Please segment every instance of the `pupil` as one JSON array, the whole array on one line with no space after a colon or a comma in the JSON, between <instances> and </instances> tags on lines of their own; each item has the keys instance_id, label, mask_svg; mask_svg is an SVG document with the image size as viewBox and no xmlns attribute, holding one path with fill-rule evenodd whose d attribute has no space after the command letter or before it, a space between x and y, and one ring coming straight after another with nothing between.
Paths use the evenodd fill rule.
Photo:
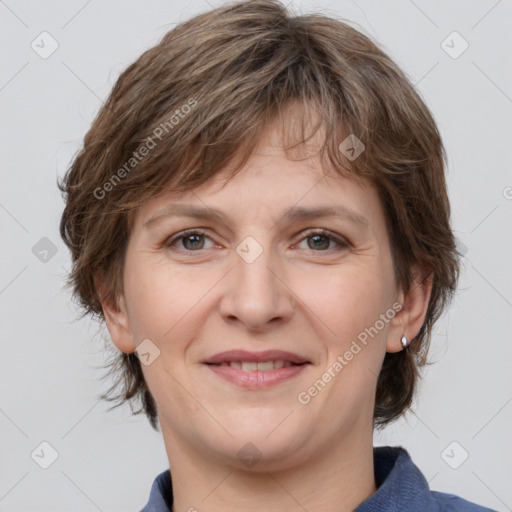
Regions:
<instances>
[{"instance_id":1,"label":"pupil","mask_svg":"<svg viewBox=\"0 0 512 512\"><path fill-rule=\"evenodd\" d=\"M193 234L186 237L184 240L186 246L189 245L189 247L186 247L187 249L196 248L198 247L198 243L197 245L198 240L202 235ZM196 239L191 244L187 244L193 239Z\"/></svg>"},{"instance_id":2,"label":"pupil","mask_svg":"<svg viewBox=\"0 0 512 512\"><path fill-rule=\"evenodd\" d=\"M318 243L318 239L324 239L324 244L325 246L325 241L327 241L327 247L329 243L330 242L326 239L328 238L324 235L315 235L311 238L314 240L313 245L313 246L317 248L321 246L322 244L322 242Z\"/></svg>"}]
</instances>

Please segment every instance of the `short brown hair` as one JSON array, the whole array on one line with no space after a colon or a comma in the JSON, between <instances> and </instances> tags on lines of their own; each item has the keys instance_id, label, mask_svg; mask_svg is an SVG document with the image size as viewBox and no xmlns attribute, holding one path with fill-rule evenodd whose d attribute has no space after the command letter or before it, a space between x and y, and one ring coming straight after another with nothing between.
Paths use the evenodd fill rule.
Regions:
<instances>
[{"instance_id":1,"label":"short brown hair","mask_svg":"<svg viewBox=\"0 0 512 512\"><path fill-rule=\"evenodd\" d=\"M428 270L434 280L426 318L421 330L407 350L386 354L378 380L373 423L379 428L400 416L411 406L421 366L425 364L433 326L455 291L459 269L458 253L450 226L450 210L444 174L446 155L434 118L408 78L374 41L345 22L318 14L292 16L278 0L254 0L232 3L193 18L175 27L122 73L84 139L84 143L59 185L66 202L60 225L61 236L71 251L73 266L68 281L85 312L103 318L102 300L114 305L123 289L122 270L134 210L167 188L186 191L204 183L229 164L233 164L233 175L243 167L267 127L292 103L300 105L303 117L314 111L326 133L320 155L339 173L373 183L383 203L390 236L396 282L404 290L409 290L415 278L410 270L416 265ZM122 404L128 400L135 414L145 412L153 428L157 429L157 410L135 354L118 352L108 366L116 381L103 398ZM348 132L364 143L365 150L352 161L339 149ZM99 275L105 284L101 298L94 282ZM143 407L135 412L132 404L138 398Z\"/></svg>"}]
</instances>

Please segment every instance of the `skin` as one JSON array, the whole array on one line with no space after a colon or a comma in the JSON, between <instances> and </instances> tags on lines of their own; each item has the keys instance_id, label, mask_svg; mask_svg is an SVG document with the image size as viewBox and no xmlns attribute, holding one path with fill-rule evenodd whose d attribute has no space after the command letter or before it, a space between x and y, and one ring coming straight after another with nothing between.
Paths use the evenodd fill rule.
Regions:
<instances>
[{"instance_id":1,"label":"skin","mask_svg":"<svg viewBox=\"0 0 512 512\"><path fill-rule=\"evenodd\" d=\"M124 272L124 292L116 305L104 304L105 320L114 344L123 352L132 353L141 341L148 338L161 353L142 370L156 402L173 482L174 511L309 511L328 512L351 511L376 491L373 469L373 415L376 380L386 352L401 351L400 337L405 334L410 341L423 325L431 289L431 281L416 282L407 294L398 289L394 278L389 239L382 207L376 190L323 170L314 155L300 161L289 160L275 140L275 133L270 129L242 171L228 182L222 172L203 185L187 193L164 192L137 211L127 248ZM200 361L217 353L237 348L255 351L278 349L294 352L312 361L299 375L265 390L246 390L222 379ZM298 402L298 393L308 390L365 329L370 327L397 302L403 307L307 405ZM339 205L367 218L366 227L340 217L285 221L281 212L293 205L308 207ZM219 208L228 216L223 222L168 216L145 226L147 221L168 205L180 203ZM264 251L249 264L235 250L248 235L254 238ZM250 468L239 459L238 453L250 441L261 458ZM192 227L205 229L205 237L181 239L166 245L170 237ZM311 228L329 230L334 237L350 242L339 246L332 239L305 232Z\"/></svg>"}]
</instances>

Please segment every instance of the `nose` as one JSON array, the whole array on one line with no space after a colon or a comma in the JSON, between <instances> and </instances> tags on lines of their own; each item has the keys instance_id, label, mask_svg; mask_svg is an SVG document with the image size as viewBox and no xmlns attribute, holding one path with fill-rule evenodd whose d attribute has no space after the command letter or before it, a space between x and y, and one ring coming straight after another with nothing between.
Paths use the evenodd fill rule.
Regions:
<instances>
[{"instance_id":1,"label":"nose","mask_svg":"<svg viewBox=\"0 0 512 512\"><path fill-rule=\"evenodd\" d=\"M251 244L243 246L243 242L234 253L234 266L223 281L225 288L220 303L220 313L226 322L243 324L248 330L264 332L270 328L274 329L278 323L284 323L289 322L293 315L295 302L293 293L288 284L285 266L279 260L279 256L267 246L256 242L253 238Z\"/></svg>"}]
</instances>

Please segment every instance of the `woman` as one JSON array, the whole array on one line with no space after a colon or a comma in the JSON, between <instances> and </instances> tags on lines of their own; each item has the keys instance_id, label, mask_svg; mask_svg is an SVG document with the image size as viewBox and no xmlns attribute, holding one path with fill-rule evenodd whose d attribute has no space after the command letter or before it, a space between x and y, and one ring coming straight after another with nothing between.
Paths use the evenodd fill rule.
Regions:
<instances>
[{"instance_id":1,"label":"woman","mask_svg":"<svg viewBox=\"0 0 512 512\"><path fill-rule=\"evenodd\" d=\"M291 17L277 0L239 2L192 18L171 31L121 75L60 186L67 198L60 231L74 257L70 282L86 311L103 318L120 357L111 365L122 394L109 398L121 402L141 399L142 409L155 429L161 426L170 468L156 477L145 511L386 511L465 511L490 510L453 495L433 492L403 447L372 447L373 432L401 416L411 406L420 367L424 364L433 327L455 290L458 274L458 256L450 226L442 142L431 114L402 71L369 38L342 22L319 15Z\"/></svg>"}]
</instances>

